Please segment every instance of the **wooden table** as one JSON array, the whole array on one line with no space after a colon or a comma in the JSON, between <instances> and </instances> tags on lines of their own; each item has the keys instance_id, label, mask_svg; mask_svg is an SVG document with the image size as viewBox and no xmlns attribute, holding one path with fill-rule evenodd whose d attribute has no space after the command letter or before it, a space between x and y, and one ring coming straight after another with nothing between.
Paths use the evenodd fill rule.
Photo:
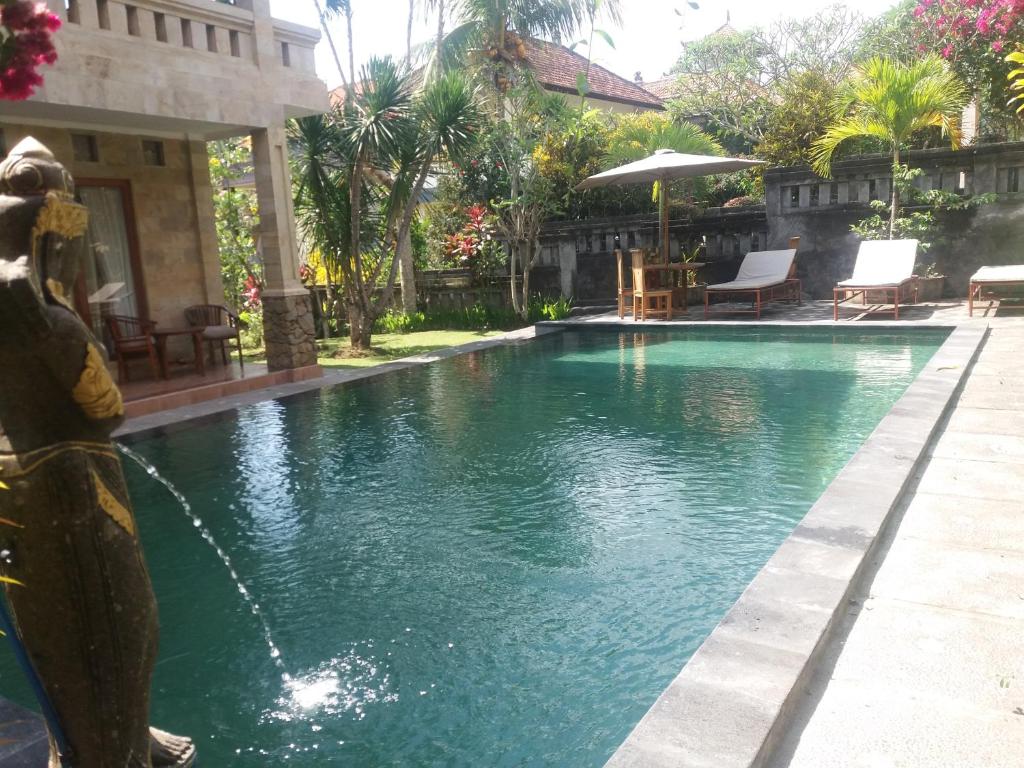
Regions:
<instances>
[{"instance_id":1,"label":"wooden table","mask_svg":"<svg viewBox=\"0 0 1024 768\"><path fill-rule=\"evenodd\" d=\"M205 328L200 327L189 327L185 328L177 328L154 330L153 335L156 343L162 378L169 379L169 365L167 351L167 343L169 338L177 336L192 336L195 358L195 368L197 373L201 375L205 374L205 360L203 345L204 341L203 336Z\"/></svg>"},{"instance_id":2,"label":"wooden table","mask_svg":"<svg viewBox=\"0 0 1024 768\"><path fill-rule=\"evenodd\" d=\"M684 262L680 263L656 264L645 264L643 268L645 273L658 274L668 274L673 292L673 307L679 306L683 311L687 310L688 295L687 274L705 266L705 262Z\"/></svg>"}]
</instances>

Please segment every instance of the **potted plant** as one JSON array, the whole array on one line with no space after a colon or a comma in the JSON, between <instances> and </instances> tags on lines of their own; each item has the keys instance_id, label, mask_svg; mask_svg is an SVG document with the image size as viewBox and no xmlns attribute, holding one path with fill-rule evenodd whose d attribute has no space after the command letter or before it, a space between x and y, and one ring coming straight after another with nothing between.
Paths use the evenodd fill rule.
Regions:
<instances>
[{"instance_id":1,"label":"potted plant","mask_svg":"<svg viewBox=\"0 0 1024 768\"><path fill-rule=\"evenodd\" d=\"M915 268L914 280L918 301L927 302L939 301L943 295L945 276L939 272L934 261L919 261Z\"/></svg>"}]
</instances>

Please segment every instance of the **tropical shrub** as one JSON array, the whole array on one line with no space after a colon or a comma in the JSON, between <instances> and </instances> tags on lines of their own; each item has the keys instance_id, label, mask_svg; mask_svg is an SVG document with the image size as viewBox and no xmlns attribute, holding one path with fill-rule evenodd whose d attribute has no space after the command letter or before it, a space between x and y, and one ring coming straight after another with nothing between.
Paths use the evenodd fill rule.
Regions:
<instances>
[{"instance_id":1,"label":"tropical shrub","mask_svg":"<svg viewBox=\"0 0 1024 768\"><path fill-rule=\"evenodd\" d=\"M214 191L213 195L215 223L225 303L236 312L255 298L257 302L262 284L262 263L256 250L256 235L259 225L258 205L255 191L251 188L237 186L237 182L253 167L248 139L229 139L208 143L209 169Z\"/></svg>"},{"instance_id":2,"label":"tropical shrub","mask_svg":"<svg viewBox=\"0 0 1024 768\"><path fill-rule=\"evenodd\" d=\"M570 316L572 309L571 299L561 298L550 300L535 296L529 299L526 320L520 319L516 312L509 308L476 304L464 309L434 310L427 312L404 313L392 310L379 317L374 331L380 333L409 333L434 330L510 330L545 320L561 320Z\"/></svg>"},{"instance_id":3,"label":"tropical shrub","mask_svg":"<svg viewBox=\"0 0 1024 768\"><path fill-rule=\"evenodd\" d=\"M919 0L912 8L908 22L916 37L917 50L936 53L949 62L952 69L968 86L980 110L982 135L986 138L1018 138L1019 128L1005 107L1011 95L1007 86L1003 56L1024 38L1024 0Z\"/></svg>"}]
</instances>

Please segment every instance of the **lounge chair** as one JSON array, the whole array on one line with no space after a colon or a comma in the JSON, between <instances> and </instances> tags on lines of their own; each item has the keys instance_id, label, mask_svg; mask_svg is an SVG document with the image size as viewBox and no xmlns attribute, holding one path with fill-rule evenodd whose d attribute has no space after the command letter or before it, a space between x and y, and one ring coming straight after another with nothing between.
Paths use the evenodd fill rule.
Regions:
<instances>
[{"instance_id":1,"label":"lounge chair","mask_svg":"<svg viewBox=\"0 0 1024 768\"><path fill-rule=\"evenodd\" d=\"M969 316L973 316L974 303L976 299L986 299L990 301L996 298L993 290L998 287L1024 287L1024 265L1006 265L997 267L988 266L982 267L970 278L968 299L969 307Z\"/></svg>"},{"instance_id":2,"label":"lounge chair","mask_svg":"<svg viewBox=\"0 0 1024 768\"><path fill-rule=\"evenodd\" d=\"M752 312L759 320L764 302L783 300L801 302L801 282L794 275L796 248L783 250L749 252L743 259L736 278L730 282L708 285L705 291L705 318L711 313L711 297L718 297L733 301L740 298L749 300L752 308L748 310L731 309L714 311L731 312Z\"/></svg>"},{"instance_id":3,"label":"lounge chair","mask_svg":"<svg viewBox=\"0 0 1024 768\"><path fill-rule=\"evenodd\" d=\"M840 304L853 299L860 295L863 303L867 304L869 294L882 294L885 300L892 294L893 310L869 310L873 313L891 311L896 321L899 317L899 307L905 297L913 294L913 303L917 302L918 287L913 275L917 254L918 240L908 239L904 240L889 240L865 241L860 244L852 277L837 284L834 289L834 320L838 320Z\"/></svg>"}]
</instances>

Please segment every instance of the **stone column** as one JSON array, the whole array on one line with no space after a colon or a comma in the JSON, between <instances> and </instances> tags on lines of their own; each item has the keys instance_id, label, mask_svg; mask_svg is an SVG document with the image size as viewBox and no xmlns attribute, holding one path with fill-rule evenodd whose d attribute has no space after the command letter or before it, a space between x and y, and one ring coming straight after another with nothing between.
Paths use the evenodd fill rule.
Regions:
<instances>
[{"instance_id":1,"label":"stone column","mask_svg":"<svg viewBox=\"0 0 1024 768\"><path fill-rule=\"evenodd\" d=\"M576 288L578 263L575 242L565 238L560 238L556 244L558 264L560 268L560 287L563 297L568 298L576 297L577 293Z\"/></svg>"},{"instance_id":2,"label":"stone column","mask_svg":"<svg viewBox=\"0 0 1024 768\"><path fill-rule=\"evenodd\" d=\"M279 127L254 130L251 135L260 221L260 235L264 268L264 328L268 365L271 370L293 369L316 364L315 332L310 295L298 278L298 250L291 195L291 185L284 128Z\"/></svg>"}]
</instances>

